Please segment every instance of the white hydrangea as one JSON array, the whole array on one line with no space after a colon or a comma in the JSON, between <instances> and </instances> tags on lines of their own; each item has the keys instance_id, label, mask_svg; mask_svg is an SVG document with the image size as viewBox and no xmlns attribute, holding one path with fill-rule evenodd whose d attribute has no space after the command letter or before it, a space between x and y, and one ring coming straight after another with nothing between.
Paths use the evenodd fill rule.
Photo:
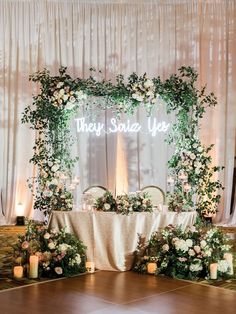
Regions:
<instances>
[{"instance_id":1,"label":"white hydrangea","mask_svg":"<svg viewBox=\"0 0 236 314\"><path fill-rule=\"evenodd\" d=\"M58 249L60 252L65 252L69 249L72 248L70 247L72 246L65 243L61 243L63 244L59 244Z\"/></svg>"},{"instance_id":2,"label":"white hydrangea","mask_svg":"<svg viewBox=\"0 0 236 314\"><path fill-rule=\"evenodd\" d=\"M190 268L189 266L190 271L194 272L198 272L202 270L203 268L200 262L198 263L190 264Z\"/></svg>"},{"instance_id":3,"label":"white hydrangea","mask_svg":"<svg viewBox=\"0 0 236 314\"><path fill-rule=\"evenodd\" d=\"M187 239L186 242L186 244L189 246L187 247L192 247L193 245L193 241L191 239Z\"/></svg>"},{"instance_id":4,"label":"white hydrangea","mask_svg":"<svg viewBox=\"0 0 236 314\"><path fill-rule=\"evenodd\" d=\"M218 262L218 268L217 268L219 272L226 273L227 273L229 269L229 265L227 261L225 260L221 260L219 261Z\"/></svg>"},{"instance_id":5,"label":"white hydrangea","mask_svg":"<svg viewBox=\"0 0 236 314\"><path fill-rule=\"evenodd\" d=\"M180 250L184 252L187 252L189 248L185 240L181 239L176 241L175 240L174 244L176 248L176 250Z\"/></svg>"}]
</instances>

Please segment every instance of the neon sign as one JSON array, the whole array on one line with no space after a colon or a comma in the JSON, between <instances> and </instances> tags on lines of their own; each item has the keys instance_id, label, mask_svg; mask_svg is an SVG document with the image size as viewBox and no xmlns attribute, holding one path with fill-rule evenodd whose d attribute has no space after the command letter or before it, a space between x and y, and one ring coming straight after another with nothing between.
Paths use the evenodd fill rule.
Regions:
<instances>
[{"instance_id":1,"label":"neon sign","mask_svg":"<svg viewBox=\"0 0 236 314\"><path fill-rule=\"evenodd\" d=\"M139 133L137 132L146 133L150 133L153 137L157 135L157 133L163 132L164 134L168 129L171 124L164 121L159 121L155 118L148 117L148 121L147 126L143 126L137 122L132 123L129 119L125 122L121 122L115 118L111 118L109 122L106 124L99 122L86 122L85 117L75 119L76 123L77 133L93 133L97 136L101 136L103 134L118 133L116 132L127 133Z\"/></svg>"}]
</instances>

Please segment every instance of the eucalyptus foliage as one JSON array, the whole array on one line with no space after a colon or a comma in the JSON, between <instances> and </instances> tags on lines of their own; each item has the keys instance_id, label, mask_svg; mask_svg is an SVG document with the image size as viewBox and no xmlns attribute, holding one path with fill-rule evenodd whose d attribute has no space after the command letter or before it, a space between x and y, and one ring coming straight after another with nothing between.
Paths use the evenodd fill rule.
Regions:
<instances>
[{"instance_id":1,"label":"eucalyptus foliage","mask_svg":"<svg viewBox=\"0 0 236 314\"><path fill-rule=\"evenodd\" d=\"M65 186L66 178L71 178L73 174L73 169L78 158L71 158L71 150L74 140L70 132L70 122L73 115L82 107L86 110L93 110L93 106L97 106L100 110L112 109L117 118L123 113L133 114L141 106L145 107L148 115L152 114L153 109L161 98L166 104L167 113L175 112L176 120L172 127L167 139L167 144L175 146L175 152L167 164L174 181L173 191L169 196L169 209L176 211L189 210L195 207L201 214L215 212L220 199L218 192L222 187L221 183L214 179L214 173L222 169L218 167L212 167L209 153L213 146L204 147L198 137L199 123L207 107L216 106L216 99L213 93L206 95L206 88L198 89L196 85L198 74L190 67L181 67L178 74L171 75L168 79L162 81L160 77L149 79L146 74L139 76L135 73L131 74L126 81L123 75L117 75L115 83L101 79L96 79L92 68L90 77L73 79L66 72L66 68L60 67L58 76L52 76L47 69L34 74L29 78L40 86L40 93L33 97L33 103L24 110L22 122L29 123L31 128L37 132L37 137L33 148L34 154L30 161L38 167L37 177L33 178L30 187L36 182L36 190L34 207L43 210L46 215L52 210L70 210L73 205L73 193ZM183 171L187 177L187 182L179 180L179 176ZM190 187L187 192L184 186L188 182Z\"/></svg>"}]
</instances>

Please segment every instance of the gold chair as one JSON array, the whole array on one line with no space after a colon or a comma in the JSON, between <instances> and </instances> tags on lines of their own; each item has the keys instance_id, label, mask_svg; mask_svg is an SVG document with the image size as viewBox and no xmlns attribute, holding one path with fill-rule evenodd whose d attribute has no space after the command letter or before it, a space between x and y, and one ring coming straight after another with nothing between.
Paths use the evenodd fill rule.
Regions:
<instances>
[{"instance_id":1,"label":"gold chair","mask_svg":"<svg viewBox=\"0 0 236 314\"><path fill-rule=\"evenodd\" d=\"M153 204L153 205L157 207L157 206L161 204L162 206L165 202L165 194L162 189L158 187L153 185L149 185L142 188L141 191L144 192L148 193Z\"/></svg>"}]
</instances>

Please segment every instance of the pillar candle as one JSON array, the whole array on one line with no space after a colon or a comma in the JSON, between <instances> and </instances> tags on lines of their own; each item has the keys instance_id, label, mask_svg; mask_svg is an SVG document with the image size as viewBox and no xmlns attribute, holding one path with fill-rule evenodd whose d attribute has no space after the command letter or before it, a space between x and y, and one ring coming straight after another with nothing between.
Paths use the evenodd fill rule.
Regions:
<instances>
[{"instance_id":1,"label":"pillar candle","mask_svg":"<svg viewBox=\"0 0 236 314\"><path fill-rule=\"evenodd\" d=\"M233 275L234 271L233 270L233 257L231 253L225 253L224 255L224 259L228 262L230 269L228 273L231 275Z\"/></svg>"},{"instance_id":2,"label":"pillar candle","mask_svg":"<svg viewBox=\"0 0 236 314\"><path fill-rule=\"evenodd\" d=\"M217 279L217 270L218 264L217 263L214 263L210 264L210 278L213 279Z\"/></svg>"},{"instance_id":3,"label":"pillar candle","mask_svg":"<svg viewBox=\"0 0 236 314\"><path fill-rule=\"evenodd\" d=\"M94 262L86 262L86 268L88 273L94 273L95 269L95 265Z\"/></svg>"},{"instance_id":4,"label":"pillar candle","mask_svg":"<svg viewBox=\"0 0 236 314\"><path fill-rule=\"evenodd\" d=\"M154 274L156 272L157 268L157 264L155 263L148 263L147 266L147 272L150 274Z\"/></svg>"},{"instance_id":5,"label":"pillar candle","mask_svg":"<svg viewBox=\"0 0 236 314\"><path fill-rule=\"evenodd\" d=\"M13 274L14 278L17 278L18 279L23 277L23 267L21 266L15 266L13 270Z\"/></svg>"},{"instance_id":6,"label":"pillar candle","mask_svg":"<svg viewBox=\"0 0 236 314\"><path fill-rule=\"evenodd\" d=\"M29 270L29 277L32 278L37 278L38 276L38 256L34 255L32 255L31 257L30 255L29 263L30 261Z\"/></svg>"}]
</instances>

